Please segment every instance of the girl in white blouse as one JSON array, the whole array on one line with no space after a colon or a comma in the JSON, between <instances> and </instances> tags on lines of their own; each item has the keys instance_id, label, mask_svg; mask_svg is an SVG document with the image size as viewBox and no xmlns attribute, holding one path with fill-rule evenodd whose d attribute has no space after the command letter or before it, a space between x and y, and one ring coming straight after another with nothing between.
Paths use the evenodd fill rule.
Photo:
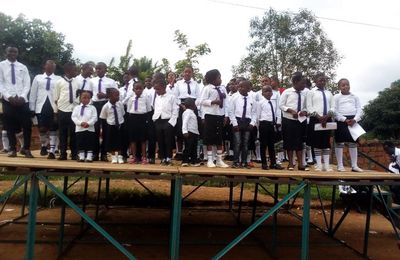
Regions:
<instances>
[{"instance_id":1,"label":"girl in white blouse","mask_svg":"<svg viewBox=\"0 0 400 260\"><path fill-rule=\"evenodd\" d=\"M337 161L337 171L345 171L343 164L343 152L344 144L348 142L349 151L351 162L352 171L357 172L362 172L362 169L358 168L357 161L358 156L356 140L353 139L349 132L349 128L361 120L362 112L360 103L359 98L352 93L350 93L350 84L348 79L343 78L338 81L338 86L341 92L334 96L335 113L335 117L337 122L337 129L335 133L335 141L336 143L335 150Z\"/></svg>"}]
</instances>

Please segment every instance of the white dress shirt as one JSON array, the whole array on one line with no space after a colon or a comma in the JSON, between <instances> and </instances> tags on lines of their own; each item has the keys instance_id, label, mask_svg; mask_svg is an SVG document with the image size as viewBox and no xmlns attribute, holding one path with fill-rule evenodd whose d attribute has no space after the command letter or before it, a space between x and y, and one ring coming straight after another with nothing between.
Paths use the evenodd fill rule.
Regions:
<instances>
[{"instance_id":1,"label":"white dress shirt","mask_svg":"<svg viewBox=\"0 0 400 260\"><path fill-rule=\"evenodd\" d=\"M277 106L276 100L272 100L272 98L269 100L264 97L263 96L261 100L257 102L257 111L256 113L257 117L257 121L263 121L274 122L273 117L272 110L273 108L275 119L276 124L281 124L281 112L279 108L279 106ZM271 110L271 106L272 104L272 108Z\"/></svg>"},{"instance_id":2,"label":"white dress shirt","mask_svg":"<svg viewBox=\"0 0 400 260\"><path fill-rule=\"evenodd\" d=\"M81 132L86 131L95 132L94 124L97 122L97 113L96 108L92 105L89 104L85 106L84 110L83 111L83 115L81 115L81 112L83 104L80 104L74 108L71 117L72 121L74 122L76 126L75 128L75 132ZM80 123L85 122L89 124L89 127L87 128L82 127Z\"/></svg>"},{"instance_id":3,"label":"white dress shirt","mask_svg":"<svg viewBox=\"0 0 400 260\"><path fill-rule=\"evenodd\" d=\"M101 78L101 93L107 94L106 93L106 89L110 88L114 88L118 90L118 86L116 82L112 79L107 77L108 76L105 76ZM99 99L97 96L97 95L99 92L99 85L100 77L98 77L98 76L91 79L94 85L93 86L93 94L92 101L95 102L101 101L105 101L108 99L106 98Z\"/></svg>"},{"instance_id":4,"label":"white dress shirt","mask_svg":"<svg viewBox=\"0 0 400 260\"><path fill-rule=\"evenodd\" d=\"M123 104L123 102L125 99L128 93L129 87L129 83L127 83L127 84L120 87L119 88L120 100Z\"/></svg>"},{"instance_id":5,"label":"white dress shirt","mask_svg":"<svg viewBox=\"0 0 400 260\"><path fill-rule=\"evenodd\" d=\"M108 125L116 125L115 116L113 106L114 105L109 102L111 101L108 101L102 108L99 118L104 119L106 120ZM125 111L122 102L119 101L115 103L115 104L118 117L118 122L120 125L124 123L124 119Z\"/></svg>"},{"instance_id":6,"label":"white dress shirt","mask_svg":"<svg viewBox=\"0 0 400 260\"><path fill-rule=\"evenodd\" d=\"M362 115L362 111L360 101L358 97L351 93L347 95L344 95L340 93L339 93L334 96L334 108L336 120L344 122L346 119L345 115L346 116L355 116L354 119L357 122L361 120Z\"/></svg>"},{"instance_id":7,"label":"white dress shirt","mask_svg":"<svg viewBox=\"0 0 400 260\"><path fill-rule=\"evenodd\" d=\"M183 112L182 117L182 133L184 134L190 132L199 135L198 126L197 116L195 115L194 111L190 109L187 109Z\"/></svg>"},{"instance_id":8,"label":"white dress shirt","mask_svg":"<svg viewBox=\"0 0 400 260\"><path fill-rule=\"evenodd\" d=\"M176 97L176 82L175 84L171 89L171 84L168 84L166 87L166 93L175 95Z\"/></svg>"},{"instance_id":9,"label":"white dress shirt","mask_svg":"<svg viewBox=\"0 0 400 260\"><path fill-rule=\"evenodd\" d=\"M54 102L55 102L57 106L55 112L59 110L63 112L72 112L75 106L79 104L79 99L76 95L76 90L77 92L78 87L77 83L74 78L72 79L68 79L63 77L58 80L55 85L54 96ZM72 95L73 101L71 104L69 98L70 97L69 90L69 81L71 81L72 85Z\"/></svg>"},{"instance_id":10,"label":"white dress shirt","mask_svg":"<svg viewBox=\"0 0 400 260\"><path fill-rule=\"evenodd\" d=\"M156 94L154 89L153 87L151 88L145 88L143 91L143 95L144 93L147 97L151 106L151 109L154 110L154 105Z\"/></svg>"},{"instance_id":11,"label":"white dress shirt","mask_svg":"<svg viewBox=\"0 0 400 260\"><path fill-rule=\"evenodd\" d=\"M196 99L200 96L200 89L198 83L192 79L191 79L189 84L190 86L191 93L189 96L188 92L188 88L187 84L184 79L177 81L174 88L175 88L175 94L178 99L179 104L181 101L181 99L191 98Z\"/></svg>"},{"instance_id":12,"label":"white dress shirt","mask_svg":"<svg viewBox=\"0 0 400 260\"><path fill-rule=\"evenodd\" d=\"M174 95L168 94L166 93L162 95L157 95L155 100L154 113L152 118L154 122L155 121L160 118L163 119L169 119L169 121L168 121L171 126L175 126L178 116L179 110L178 101Z\"/></svg>"},{"instance_id":13,"label":"white dress shirt","mask_svg":"<svg viewBox=\"0 0 400 260\"><path fill-rule=\"evenodd\" d=\"M129 99L127 103L127 112L131 114L144 114L152 110L151 107L150 99L148 95L144 94L144 91L138 98L138 106L136 112L134 104L137 96L135 94L131 97Z\"/></svg>"},{"instance_id":14,"label":"white dress shirt","mask_svg":"<svg viewBox=\"0 0 400 260\"><path fill-rule=\"evenodd\" d=\"M307 112L311 115L316 115L323 116L324 104L323 93L325 93L326 101L326 109L327 115L329 114L333 114L334 110L334 102L332 94L329 90L323 89L325 90L320 90L319 88L315 87L308 91L306 99L306 104Z\"/></svg>"},{"instance_id":15,"label":"white dress shirt","mask_svg":"<svg viewBox=\"0 0 400 260\"><path fill-rule=\"evenodd\" d=\"M203 87L199 101L197 102L200 107L201 105L202 114L203 118L206 114L215 115L216 115L228 117L229 115L229 110L227 98L228 98L227 92L225 87L217 86L215 86L211 84L210 84ZM219 89L221 93L226 97L224 98L223 99L223 104L222 109L219 105L210 103L215 100L220 100L220 97L218 92L217 89Z\"/></svg>"},{"instance_id":16,"label":"white dress shirt","mask_svg":"<svg viewBox=\"0 0 400 260\"><path fill-rule=\"evenodd\" d=\"M82 75L83 74L81 74L76 77L75 78L77 82L78 86L78 89L81 90L91 91L93 94L94 88L94 84L91 77L84 78Z\"/></svg>"},{"instance_id":17,"label":"white dress shirt","mask_svg":"<svg viewBox=\"0 0 400 260\"><path fill-rule=\"evenodd\" d=\"M256 103L252 97L253 96L244 96L239 93L240 94L232 96L232 98L230 102L230 109L229 116L231 123L234 127L238 125L237 120L237 118L242 118L244 106L245 98L246 100L246 112L245 117L249 119L251 119L250 124L254 126L255 124L256 126Z\"/></svg>"},{"instance_id":18,"label":"white dress shirt","mask_svg":"<svg viewBox=\"0 0 400 260\"><path fill-rule=\"evenodd\" d=\"M13 62L13 63L8 60L0 61L0 91L2 94L4 99L8 101L9 97L23 97L26 103L28 102L28 96L30 89L30 76L27 67L21 63L17 61ZM12 74L11 69L12 65L10 64L14 64L15 77L16 83L12 85Z\"/></svg>"},{"instance_id":19,"label":"white dress shirt","mask_svg":"<svg viewBox=\"0 0 400 260\"><path fill-rule=\"evenodd\" d=\"M279 100L279 107L282 112L284 118L290 119L292 120L296 120L291 113L287 112L289 108L290 109L291 109L298 112L303 111L305 111L306 97L307 95L305 90L301 91L300 92L301 102L300 107L300 111L297 111L298 105L298 94L296 90L292 87L287 89L281 94L281 96Z\"/></svg>"},{"instance_id":20,"label":"white dress shirt","mask_svg":"<svg viewBox=\"0 0 400 260\"><path fill-rule=\"evenodd\" d=\"M133 87L136 82L138 82L138 79L136 78L132 78L134 79L129 80L127 89L124 97L122 99L120 96L120 99L124 105L127 105L128 100L134 95Z\"/></svg>"},{"instance_id":21,"label":"white dress shirt","mask_svg":"<svg viewBox=\"0 0 400 260\"><path fill-rule=\"evenodd\" d=\"M29 96L29 104L30 110L36 113L41 113L44 104L48 98L53 109L55 112L57 109L54 99L55 85L58 80L62 79L61 77L54 74L48 75L45 73L41 74L35 76L34 80L33 80ZM50 79L50 86L49 90L46 89L48 78Z\"/></svg>"}]
</instances>

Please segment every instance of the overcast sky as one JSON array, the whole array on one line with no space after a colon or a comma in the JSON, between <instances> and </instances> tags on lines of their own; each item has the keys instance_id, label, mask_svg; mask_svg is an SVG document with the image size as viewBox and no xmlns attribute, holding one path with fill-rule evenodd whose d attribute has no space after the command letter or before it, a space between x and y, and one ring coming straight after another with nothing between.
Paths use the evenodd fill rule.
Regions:
<instances>
[{"instance_id":1,"label":"overcast sky","mask_svg":"<svg viewBox=\"0 0 400 260\"><path fill-rule=\"evenodd\" d=\"M205 42L209 44L212 53L200 59L200 67L203 74L208 70L216 68L221 71L223 82L227 82L231 77L231 67L238 64L240 58L246 54L246 48L251 41L248 35L250 18L264 15L264 10L239 6L245 5L267 9L271 7L277 10L297 12L301 8L309 9L317 16L400 28L400 0L382 0L378 1L366 0L333 0L329 1L311 0L274 0L270 1L254 0L199 0L195 1L181 0L158 1L154 0L134 1L74 1L64 2L41 0L16 0L1 6L1 12L15 17L22 12L29 19L38 18L45 21L51 21L55 30L64 34L67 42L72 43L74 47L74 56L83 62L88 60L109 62L112 57L117 58L123 54L129 40L133 40L133 55L137 58L145 56L159 62L163 57L167 58L173 63L184 56L173 41L174 30L179 29L188 36L189 43L193 46ZM377 96L377 92L391 85L390 83L400 78L399 68L400 60L400 29L394 30L320 19L323 28L339 52L344 57L337 71L337 78L349 78L353 92L361 98L363 105Z\"/></svg>"}]
</instances>

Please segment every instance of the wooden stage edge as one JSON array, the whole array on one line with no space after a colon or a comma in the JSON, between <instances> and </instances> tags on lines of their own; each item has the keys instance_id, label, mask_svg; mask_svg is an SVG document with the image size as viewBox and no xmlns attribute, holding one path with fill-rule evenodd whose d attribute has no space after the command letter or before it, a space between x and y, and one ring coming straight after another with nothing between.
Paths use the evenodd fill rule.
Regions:
<instances>
[{"instance_id":1,"label":"wooden stage edge","mask_svg":"<svg viewBox=\"0 0 400 260\"><path fill-rule=\"evenodd\" d=\"M65 171L88 171L114 173L132 173L139 174L143 173L158 174L166 174L173 175L190 176L194 175L208 177L214 176L239 177L254 177L277 178L321 179L328 180L388 180L400 182L400 175L385 172L369 171L365 171L361 173L349 172L317 172L312 170L308 172L302 171L274 170L263 170L259 168L245 169L221 168L207 168L206 166L196 167L166 166L157 165L121 164L113 164L105 162L82 163L70 160L63 161L53 160L49 160L44 157L37 157L30 159L23 157L10 158L3 154L0 157L0 167L9 167L30 169L30 171L51 170L60 172ZM17 171L9 171L17 173ZM90 176L90 172L87 174Z\"/></svg>"}]
</instances>

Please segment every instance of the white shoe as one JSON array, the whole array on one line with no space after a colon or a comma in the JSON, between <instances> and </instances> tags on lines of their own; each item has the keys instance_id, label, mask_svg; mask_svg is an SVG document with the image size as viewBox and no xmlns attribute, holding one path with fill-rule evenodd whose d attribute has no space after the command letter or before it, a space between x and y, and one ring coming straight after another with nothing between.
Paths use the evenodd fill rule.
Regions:
<instances>
[{"instance_id":1,"label":"white shoe","mask_svg":"<svg viewBox=\"0 0 400 260\"><path fill-rule=\"evenodd\" d=\"M320 167L316 165L314 169L315 171L319 172L323 170L322 167Z\"/></svg>"},{"instance_id":2,"label":"white shoe","mask_svg":"<svg viewBox=\"0 0 400 260\"><path fill-rule=\"evenodd\" d=\"M329 167L327 168L325 168L324 166L323 171L330 172L334 171L333 170L333 169Z\"/></svg>"},{"instance_id":3,"label":"white shoe","mask_svg":"<svg viewBox=\"0 0 400 260\"><path fill-rule=\"evenodd\" d=\"M207 163L207 167L211 168L215 168L216 166L213 161L208 161Z\"/></svg>"},{"instance_id":4,"label":"white shoe","mask_svg":"<svg viewBox=\"0 0 400 260\"><path fill-rule=\"evenodd\" d=\"M345 172L346 171L344 167L342 166L338 166L337 169L338 172Z\"/></svg>"},{"instance_id":5,"label":"white shoe","mask_svg":"<svg viewBox=\"0 0 400 260\"><path fill-rule=\"evenodd\" d=\"M228 168L229 166L221 160L216 162L216 167L224 168Z\"/></svg>"},{"instance_id":6,"label":"white shoe","mask_svg":"<svg viewBox=\"0 0 400 260\"><path fill-rule=\"evenodd\" d=\"M363 170L357 166L353 167L352 168L352 172L363 172Z\"/></svg>"},{"instance_id":7,"label":"white shoe","mask_svg":"<svg viewBox=\"0 0 400 260\"><path fill-rule=\"evenodd\" d=\"M117 163L120 164L124 164L124 160L122 155L118 155L117 158Z\"/></svg>"},{"instance_id":8,"label":"white shoe","mask_svg":"<svg viewBox=\"0 0 400 260\"><path fill-rule=\"evenodd\" d=\"M118 162L117 156L116 155L112 155L112 158L111 163L113 164L117 164Z\"/></svg>"}]
</instances>

